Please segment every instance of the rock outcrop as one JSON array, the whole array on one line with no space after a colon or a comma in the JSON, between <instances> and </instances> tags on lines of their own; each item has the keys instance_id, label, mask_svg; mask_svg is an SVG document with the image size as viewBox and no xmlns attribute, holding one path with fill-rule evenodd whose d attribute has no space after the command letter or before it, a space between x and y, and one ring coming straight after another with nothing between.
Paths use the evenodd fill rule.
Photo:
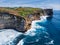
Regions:
<instances>
[{"instance_id":1,"label":"rock outcrop","mask_svg":"<svg viewBox=\"0 0 60 45\"><path fill-rule=\"evenodd\" d=\"M45 10L41 9L43 10L36 10L31 14L30 14L25 17L20 16L16 11L12 11L11 9L11 11L7 10L8 11L3 11L1 12L0 10L0 29L4 29L8 28L12 29L10 28L17 30L18 31L22 31L22 32L26 31L31 28L31 24L33 20L40 20L40 16L45 15L49 15L51 17L53 14L53 10L51 9L43 9Z\"/></svg>"},{"instance_id":2,"label":"rock outcrop","mask_svg":"<svg viewBox=\"0 0 60 45\"><path fill-rule=\"evenodd\" d=\"M42 10L38 10L36 11L32 14L26 16L28 17L25 17L26 22L25 23L25 30L27 30L31 28L31 24L33 20L40 20L40 16L44 15L44 11Z\"/></svg>"},{"instance_id":3,"label":"rock outcrop","mask_svg":"<svg viewBox=\"0 0 60 45\"><path fill-rule=\"evenodd\" d=\"M43 9L45 10L41 9L43 10L37 10L32 14L28 15L25 20L26 20L25 26L25 30L27 30L31 28L31 22L34 20L40 20L40 16L44 15L48 15L49 17L46 19L50 19L48 18L53 16L53 9Z\"/></svg>"},{"instance_id":4,"label":"rock outcrop","mask_svg":"<svg viewBox=\"0 0 60 45\"><path fill-rule=\"evenodd\" d=\"M49 17L53 16L53 9L44 9L45 13L49 16L51 16Z\"/></svg>"},{"instance_id":5,"label":"rock outcrop","mask_svg":"<svg viewBox=\"0 0 60 45\"><path fill-rule=\"evenodd\" d=\"M25 19L23 17L9 13L10 12L0 12L0 29L12 29L10 28L15 29L19 31L24 31L24 27Z\"/></svg>"}]
</instances>

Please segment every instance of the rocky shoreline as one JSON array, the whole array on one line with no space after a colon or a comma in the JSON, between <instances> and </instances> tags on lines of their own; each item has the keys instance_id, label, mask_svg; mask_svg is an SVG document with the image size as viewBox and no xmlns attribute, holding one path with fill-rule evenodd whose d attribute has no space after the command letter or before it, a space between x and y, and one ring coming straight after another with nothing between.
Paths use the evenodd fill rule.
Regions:
<instances>
[{"instance_id":1,"label":"rocky shoreline","mask_svg":"<svg viewBox=\"0 0 60 45\"><path fill-rule=\"evenodd\" d=\"M27 30L31 28L31 22L34 20L40 20L40 16L48 15L50 17L54 16L53 15L53 9L45 9L43 10L39 11L41 10L36 11L32 14L29 15L25 18L26 22L25 26L25 30Z\"/></svg>"},{"instance_id":2,"label":"rocky shoreline","mask_svg":"<svg viewBox=\"0 0 60 45\"><path fill-rule=\"evenodd\" d=\"M25 17L19 16L20 15L16 13L15 15L15 12L8 12L10 11L5 12L7 11L3 12L0 11L0 22L1 26L0 24L0 29L8 29L9 28L10 29L11 28L21 32L24 32L31 28L31 22L34 20L40 20L40 16L44 15L48 15L50 18L53 14L53 9L43 9L41 10L37 10L32 13L33 14L29 14ZM1 22L1 20L2 20L2 21ZM6 20L7 20L7 21L6 22ZM2 22L3 22L3 23L2 24Z\"/></svg>"}]
</instances>

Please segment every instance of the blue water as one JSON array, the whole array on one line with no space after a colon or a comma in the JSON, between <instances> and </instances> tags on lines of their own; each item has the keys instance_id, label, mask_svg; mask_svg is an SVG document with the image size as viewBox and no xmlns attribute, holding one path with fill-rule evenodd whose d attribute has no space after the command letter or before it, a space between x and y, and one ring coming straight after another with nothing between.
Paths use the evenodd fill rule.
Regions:
<instances>
[{"instance_id":1,"label":"blue water","mask_svg":"<svg viewBox=\"0 0 60 45\"><path fill-rule=\"evenodd\" d=\"M24 33L18 32L12 29L4 29L0 30L0 45L60 45L60 11L53 11L54 13L52 18L42 17L41 16L42 20L38 20L32 21L31 29L30 29L26 32Z\"/></svg>"},{"instance_id":2,"label":"blue water","mask_svg":"<svg viewBox=\"0 0 60 45\"><path fill-rule=\"evenodd\" d=\"M53 40L54 40L54 45L60 45L60 10L58 11L54 11L54 14L52 20L49 22L47 30L48 30L48 32Z\"/></svg>"}]
</instances>

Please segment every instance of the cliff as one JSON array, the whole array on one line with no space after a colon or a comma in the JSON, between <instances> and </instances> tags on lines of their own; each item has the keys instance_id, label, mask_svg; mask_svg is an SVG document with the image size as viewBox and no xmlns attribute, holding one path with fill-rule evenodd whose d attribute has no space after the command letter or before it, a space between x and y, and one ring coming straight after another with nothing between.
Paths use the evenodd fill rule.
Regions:
<instances>
[{"instance_id":1,"label":"cliff","mask_svg":"<svg viewBox=\"0 0 60 45\"><path fill-rule=\"evenodd\" d=\"M31 28L31 22L34 20L40 20L40 16L44 15L48 15L50 17L54 16L53 15L53 9L44 9L40 10L36 10L34 13L33 11L33 14L26 15L28 16L25 18L26 22L25 26L25 30L27 30ZM47 19L49 19L48 17Z\"/></svg>"},{"instance_id":2,"label":"cliff","mask_svg":"<svg viewBox=\"0 0 60 45\"><path fill-rule=\"evenodd\" d=\"M39 20L40 18L40 16L45 15L53 16L51 15L53 15L53 13L52 9L43 9L39 8L41 9L37 8L11 8L13 9L9 8L0 8L0 29L3 29L10 28L14 29L18 31L22 31L22 32L26 31L31 28L31 22L34 20ZM3 22L3 23L2 24L2 22Z\"/></svg>"},{"instance_id":3,"label":"cliff","mask_svg":"<svg viewBox=\"0 0 60 45\"><path fill-rule=\"evenodd\" d=\"M49 17L53 16L53 9L44 9L45 13L49 16L51 16Z\"/></svg>"},{"instance_id":4,"label":"cliff","mask_svg":"<svg viewBox=\"0 0 60 45\"><path fill-rule=\"evenodd\" d=\"M24 31L24 24L25 22L24 23L25 19L23 17L16 15L12 14L14 13L6 12L0 12L0 29L14 29L18 31Z\"/></svg>"},{"instance_id":5,"label":"cliff","mask_svg":"<svg viewBox=\"0 0 60 45\"><path fill-rule=\"evenodd\" d=\"M31 28L31 24L33 20L40 20L40 16L44 15L44 10L43 9L41 10L37 10L34 12L32 13L34 14L30 14L25 17L26 22L25 23L25 30L27 30Z\"/></svg>"}]
</instances>

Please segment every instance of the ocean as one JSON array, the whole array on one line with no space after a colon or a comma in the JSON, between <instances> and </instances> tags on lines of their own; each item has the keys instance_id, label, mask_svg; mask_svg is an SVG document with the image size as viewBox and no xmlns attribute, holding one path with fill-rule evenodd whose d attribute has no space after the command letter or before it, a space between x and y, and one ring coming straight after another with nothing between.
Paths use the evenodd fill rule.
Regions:
<instances>
[{"instance_id":1,"label":"ocean","mask_svg":"<svg viewBox=\"0 0 60 45\"><path fill-rule=\"evenodd\" d=\"M42 19L40 20L38 20L32 21L31 29L30 29L26 32L24 33L15 31L14 29L1 29L0 32L0 45L60 45L60 10L55 10L52 12L54 12L53 16L50 18L46 18L49 16L43 16L39 17Z\"/></svg>"}]
</instances>

